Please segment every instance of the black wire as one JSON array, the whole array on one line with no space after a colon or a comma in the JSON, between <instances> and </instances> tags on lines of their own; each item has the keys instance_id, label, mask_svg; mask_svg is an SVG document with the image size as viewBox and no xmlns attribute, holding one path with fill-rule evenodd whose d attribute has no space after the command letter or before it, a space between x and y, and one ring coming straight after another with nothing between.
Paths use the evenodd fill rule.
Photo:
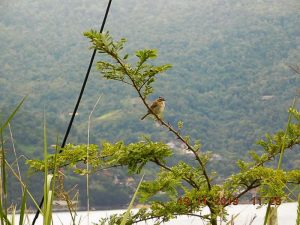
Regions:
<instances>
[{"instance_id":1,"label":"black wire","mask_svg":"<svg viewBox=\"0 0 300 225\"><path fill-rule=\"evenodd\" d=\"M96 50L95 48L91 57L89 65L87 70L86 75L81 88L80 93L75 106L73 113L66 132L62 143L60 148L64 148L71 129L77 111L83 95L85 88L93 63L96 54ZM103 19L102 24L100 29L100 33L102 33L104 28L109 11L111 4L112 0L109 0L106 10L105 15ZM38 208L35 215L35 216L33 220L32 225L34 225L38 217L40 212ZM39 207L41 210L44 200L44 196L43 196L40 202ZM63 152L62 151L62 149L61 149L59 153Z\"/></svg>"}]
</instances>

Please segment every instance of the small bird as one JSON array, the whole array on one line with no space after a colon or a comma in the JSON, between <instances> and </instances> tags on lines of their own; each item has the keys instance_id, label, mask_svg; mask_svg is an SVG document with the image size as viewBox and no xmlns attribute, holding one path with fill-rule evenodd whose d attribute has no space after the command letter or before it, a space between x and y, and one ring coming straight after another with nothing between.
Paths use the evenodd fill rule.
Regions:
<instances>
[{"instance_id":1,"label":"small bird","mask_svg":"<svg viewBox=\"0 0 300 225\"><path fill-rule=\"evenodd\" d=\"M151 114L155 113L153 114L159 115L164 111L165 105L165 99L162 97L160 97L154 101L151 105L150 108L152 111L153 112L149 111L147 111L149 112L140 119L142 120L150 114Z\"/></svg>"}]
</instances>

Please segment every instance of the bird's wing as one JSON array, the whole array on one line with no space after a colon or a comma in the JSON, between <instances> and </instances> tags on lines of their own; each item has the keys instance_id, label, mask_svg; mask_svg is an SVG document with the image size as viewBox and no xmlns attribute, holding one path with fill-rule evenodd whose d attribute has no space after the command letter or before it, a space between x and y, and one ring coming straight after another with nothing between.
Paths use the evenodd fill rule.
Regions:
<instances>
[{"instance_id":1,"label":"bird's wing","mask_svg":"<svg viewBox=\"0 0 300 225\"><path fill-rule=\"evenodd\" d=\"M154 101L151 106L150 108L153 109L157 107L159 105L157 101Z\"/></svg>"}]
</instances>

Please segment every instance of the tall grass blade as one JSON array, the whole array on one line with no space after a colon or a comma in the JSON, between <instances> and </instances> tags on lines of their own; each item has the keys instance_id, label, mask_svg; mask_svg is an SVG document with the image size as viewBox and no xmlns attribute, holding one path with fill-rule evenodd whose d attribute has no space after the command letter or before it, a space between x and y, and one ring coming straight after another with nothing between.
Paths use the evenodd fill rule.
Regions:
<instances>
[{"instance_id":1,"label":"tall grass blade","mask_svg":"<svg viewBox=\"0 0 300 225\"><path fill-rule=\"evenodd\" d=\"M44 225L51 225L52 219L52 213L54 194L55 184L55 180L57 172L57 163L58 145L56 145L54 160L54 163L53 174L48 174L48 157L47 148L46 129L46 122L44 122L44 154L45 172L45 176L47 175L45 184L44 185L44 195L45 199L44 204ZM57 137L57 141L58 143L58 139Z\"/></svg>"},{"instance_id":2,"label":"tall grass blade","mask_svg":"<svg viewBox=\"0 0 300 225\"><path fill-rule=\"evenodd\" d=\"M26 95L21 101L3 124L1 124L0 129L1 149L1 183L0 210L1 224L4 224L4 221L10 224L10 223L7 218L7 190L6 171L5 166L6 164L4 147L3 138L3 130L7 127L10 122L14 117L16 113L17 113L27 97ZM3 189L3 193L2 191ZM2 198L3 196L3 200ZM4 206L4 210L3 208Z\"/></svg>"},{"instance_id":3,"label":"tall grass blade","mask_svg":"<svg viewBox=\"0 0 300 225\"><path fill-rule=\"evenodd\" d=\"M102 94L101 94L94 105L92 110L89 115L88 120L88 131L87 138L88 144L87 142L86 159L86 168L87 172L86 177L86 186L87 204L87 225L89 225L90 217L89 212L90 214L90 200L89 183L89 153L90 135L90 127L91 119L92 115L96 108L102 97Z\"/></svg>"},{"instance_id":4,"label":"tall grass blade","mask_svg":"<svg viewBox=\"0 0 300 225\"><path fill-rule=\"evenodd\" d=\"M16 207L17 206L12 206L11 220L11 224L13 224L14 225L15 223Z\"/></svg>"},{"instance_id":5,"label":"tall grass blade","mask_svg":"<svg viewBox=\"0 0 300 225\"><path fill-rule=\"evenodd\" d=\"M15 115L19 110L22 105L27 97L28 96L24 97L21 101L17 106L13 112L4 123L5 124L1 125L0 130L1 133L7 125L8 125Z\"/></svg>"},{"instance_id":6,"label":"tall grass blade","mask_svg":"<svg viewBox=\"0 0 300 225\"><path fill-rule=\"evenodd\" d=\"M282 162L284 153L285 143L286 138L291 121L292 115L293 114L289 112L289 114L286 129L283 137L283 141L281 146L280 155L277 167L278 170L282 169L281 168ZM264 225L266 225L270 219L269 216L270 218L271 205L269 201L267 208L264 221ZM296 98L294 98L293 101L291 108L294 108L296 103ZM274 208L274 213L277 215L277 208Z\"/></svg>"},{"instance_id":7,"label":"tall grass blade","mask_svg":"<svg viewBox=\"0 0 300 225\"><path fill-rule=\"evenodd\" d=\"M2 208L2 198L0 198L0 220L1 218L0 222L1 220L1 225L4 225L4 218Z\"/></svg>"},{"instance_id":8,"label":"tall grass blade","mask_svg":"<svg viewBox=\"0 0 300 225\"><path fill-rule=\"evenodd\" d=\"M289 113L286 129L283 137L283 143L282 143L280 155L278 163L277 169L280 169L281 168L284 152L285 144L284 144L291 121L292 115L292 113ZM293 103L291 107L292 108L294 108L296 103L296 98L294 98Z\"/></svg>"},{"instance_id":9,"label":"tall grass blade","mask_svg":"<svg viewBox=\"0 0 300 225\"><path fill-rule=\"evenodd\" d=\"M269 221L269 225L278 225L278 209L277 211L278 207L276 205L275 207L271 207L270 210Z\"/></svg>"},{"instance_id":10,"label":"tall grass blade","mask_svg":"<svg viewBox=\"0 0 300 225\"><path fill-rule=\"evenodd\" d=\"M47 203L46 202L46 207L45 211L46 209L44 220L44 224L47 225L51 225L52 217L52 204L53 192L50 190L49 189ZM51 183L51 178L50 181Z\"/></svg>"},{"instance_id":11,"label":"tall grass blade","mask_svg":"<svg viewBox=\"0 0 300 225\"><path fill-rule=\"evenodd\" d=\"M16 160L15 160L18 173L18 174L20 178L21 179L22 179L20 169L17 155L15 146L14 141L13 135L10 123L8 123L8 127L10 135L11 142L13 150L14 155Z\"/></svg>"},{"instance_id":12,"label":"tall grass blade","mask_svg":"<svg viewBox=\"0 0 300 225\"><path fill-rule=\"evenodd\" d=\"M44 145L43 149L44 157L44 169L45 167L44 174L44 206L44 210L45 210L47 202L48 196L47 184L48 178L48 161L47 144L47 137L46 128L46 124L45 111L44 113L44 122L43 133Z\"/></svg>"},{"instance_id":13,"label":"tall grass blade","mask_svg":"<svg viewBox=\"0 0 300 225\"><path fill-rule=\"evenodd\" d=\"M126 213L125 213L120 225L125 225L128 218L131 210L133 206L135 199L138 193L140 187L142 183L144 176L145 175L143 175L134 194L128 207Z\"/></svg>"},{"instance_id":14,"label":"tall grass blade","mask_svg":"<svg viewBox=\"0 0 300 225\"><path fill-rule=\"evenodd\" d=\"M22 193L23 193L22 196L21 207L20 212L19 225L23 225L24 221L24 217L26 212L25 213L26 205L26 200L27 192L26 187L24 187Z\"/></svg>"},{"instance_id":15,"label":"tall grass blade","mask_svg":"<svg viewBox=\"0 0 300 225\"><path fill-rule=\"evenodd\" d=\"M232 216L230 221L226 223L226 225L230 225L234 224L234 220L241 214L239 213L237 214Z\"/></svg>"},{"instance_id":16,"label":"tall grass blade","mask_svg":"<svg viewBox=\"0 0 300 225\"><path fill-rule=\"evenodd\" d=\"M51 216L50 214L49 216L49 209L50 211L49 205L51 201L51 196L49 196L49 193L53 194L50 191L50 187L51 183L52 175L48 175L48 160L47 141L46 123L46 119L45 112L44 110L44 125L43 129L44 135L43 133L44 145L43 149L44 155L44 169L45 167L44 176L44 208L43 206L44 216L43 223L44 225L48 225L49 224L49 220Z\"/></svg>"},{"instance_id":17,"label":"tall grass blade","mask_svg":"<svg viewBox=\"0 0 300 225\"><path fill-rule=\"evenodd\" d=\"M7 216L7 184L6 175L5 158L6 158L5 155L4 145L3 136L3 131L0 131L1 147L1 202L2 200L1 204L2 206L1 211L2 209Z\"/></svg>"},{"instance_id":18,"label":"tall grass blade","mask_svg":"<svg viewBox=\"0 0 300 225\"><path fill-rule=\"evenodd\" d=\"M10 164L6 161L5 162L7 166L16 178L19 181L23 188L26 188L26 186L15 171L13 169ZM43 216L43 212L40 208L38 204L35 200L33 196L29 191L28 189L25 189L27 193L28 194L35 205L35 206L41 213Z\"/></svg>"},{"instance_id":19,"label":"tall grass blade","mask_svg":"<svg viewBox=\"0 0 300 225\"><path fill-rule=\"evenodd\" d=\"M0 207L0 211L1 225L12 225L8 218L7 219L7 214L4 213L2 209L2 204Z\"/></svg>"},{"instance_id":20,"label":"tall grass blade","mask_svg":"<svg viewBox=\"0 0 300 225\"><path fill-rule=\"evenodd\" d=\"M2 213L0 213L0 219L1 225L4 225L4 219L2 215ZM0 211L2 212L2 207L1 205Z\"/></svg>"},{"instance_id":21,"label":"tall grass blade","mask_svg":"<svg viewBox=\"0 0 300 225\"><path fill-rule=\"evenodd\" d=\"M298 194L298 201L297 214L296 225L300 225L300 194Z\"/></svg>"}]
</instances>

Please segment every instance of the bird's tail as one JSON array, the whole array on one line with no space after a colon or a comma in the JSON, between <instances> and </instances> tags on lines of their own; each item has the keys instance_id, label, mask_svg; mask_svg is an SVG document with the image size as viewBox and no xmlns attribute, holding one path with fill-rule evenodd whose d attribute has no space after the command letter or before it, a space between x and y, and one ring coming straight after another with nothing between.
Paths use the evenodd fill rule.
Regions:
<instances>
[{"instance_id":1,"label":"bird's tail","mask_svg":"<svg viewBox=\"0 0 300 225\"><path fill-rule=\"evenodd\" d=\"M150 113L148 113L144 115L141 119L142 120L146 118Z\"/></svg>"}]
</instances>

